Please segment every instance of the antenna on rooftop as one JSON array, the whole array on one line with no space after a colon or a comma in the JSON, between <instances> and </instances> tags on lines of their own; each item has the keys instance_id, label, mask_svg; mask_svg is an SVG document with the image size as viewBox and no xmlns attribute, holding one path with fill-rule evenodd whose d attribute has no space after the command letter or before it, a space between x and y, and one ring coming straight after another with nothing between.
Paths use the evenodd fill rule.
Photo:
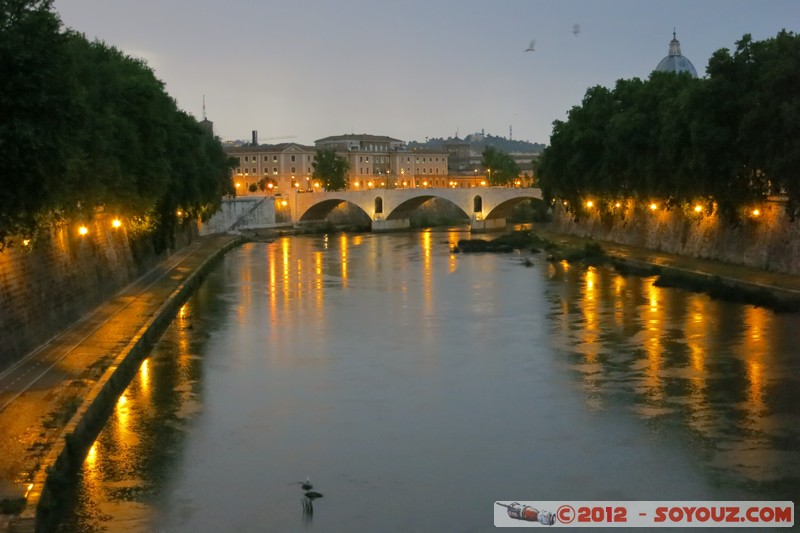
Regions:
<instances>
[{"instance_id":1,"label":"antenna on rooftop","mask_svg":"<svg viewBox=\"0 0 800 533\"><path fill-rule=\"evenodd\" d=\"M203 95L203 119L204 121L207 119L206 116L205 97L205 95Z\"/></svg>"}]
</instances>

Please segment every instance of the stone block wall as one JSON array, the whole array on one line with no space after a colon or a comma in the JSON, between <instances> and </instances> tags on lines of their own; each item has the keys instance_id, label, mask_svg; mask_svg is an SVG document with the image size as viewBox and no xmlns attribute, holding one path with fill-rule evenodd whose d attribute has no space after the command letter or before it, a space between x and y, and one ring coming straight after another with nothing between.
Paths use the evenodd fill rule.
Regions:
<instances>
[{"instance_id":1,"label":"stone block wall","mask_svg":"<svg viewBox=\"0 0 800 533\"><path fill-rule=\"evenodd\" d=\"M749 216L738 226L728 225L715 214L698 214L689 209L674 209L666 210L662 208L652 211L643 205L634 205L632 201L623 204L616 212L603 216L598 215L597 211L588 210L588 216L577 221L560 206L556 206L552 226L553 231L574 235L584 236L686 256L710 259L778 272L800 275L800 220L793 221L786 215L784 201L774 200L761 205L759 217Z\"/></svg>"},{"instance_id":2,"label":"stone block wall","mask_svg":"<svg viewBox=\"0 0 800 533\"><path fill-rule=\"evenodd\" d=\"M0 251L0 360L0 372L65 329L92 309L110 297L155 264L157 258L151 250L140 251L134 259L125 227L112 228L110 217L100 214L87 227L89 231L85 236L78 235L78 224L66 223L54 229L47 235L27 245ZM176 247L180 248L192 239L192 231L176 235Z\"/></svg>"}]
</instances>

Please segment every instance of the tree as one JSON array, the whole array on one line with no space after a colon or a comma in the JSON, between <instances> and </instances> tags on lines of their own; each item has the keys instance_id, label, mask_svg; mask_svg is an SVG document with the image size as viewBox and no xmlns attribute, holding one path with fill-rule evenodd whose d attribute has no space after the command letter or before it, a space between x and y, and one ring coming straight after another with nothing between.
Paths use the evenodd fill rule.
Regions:
<instances>
[{"instance_id":1,"label":"tree","mask_svg":"<svg viewBox=\"0 0 800 533\"><path fill-rule=\"evenodd\" d=\"M61 21L53 11L51 0L0 0L0 250L12 235L33 233L37 225L37 217L59 189L57 177L62 167L65 153L62 139L70 134L70 119L75 87L70 77L65 38L60 31Z\"/></svg>"},{"instance_id":2,"label":"tree","mask_svg":"<svg viewBox=\"0 0 800 533\"><path fill-rule=\"evenodd\" d=\"M313 171L312 176L315 180L319 180L326 191L333 191L346 189L348 185L346 177L349 169L349 162L344 158L337 155L334 149L317 149L314 160L312 163Z\"/></svg>"},{"instance_id":3,"label":"tree","mask_svg":"<svg viewBox=\"0 0 800 533\"><path fill-rule=\"evenodd\" d=\"M519 176L520 172L519 167L510 155L504 152L498 150L491 146L487 146L482 153L482 164L489 172L489 181L490 185L507 185L514 182Z\"/></svg>"}]
</instances>

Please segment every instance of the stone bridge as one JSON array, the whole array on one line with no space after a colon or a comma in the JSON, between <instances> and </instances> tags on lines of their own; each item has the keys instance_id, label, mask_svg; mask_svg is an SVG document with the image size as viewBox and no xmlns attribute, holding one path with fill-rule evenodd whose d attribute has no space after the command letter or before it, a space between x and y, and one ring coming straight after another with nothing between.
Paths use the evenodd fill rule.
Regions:
<instances>
[{"instance_id":1,"label":"stone bridge","mask_svg":"<svg viewBox=\"0 0 800 533\"><path fill-rule=\"evenodd\" d=\"M424 203L433 198L445 199L460 208L469 219L472 231L485 231L505 228L506 218L518 203L534 198L542 199L541 189L535 188L511 188L491 187L487 188L422 188L400 189L372 189L360 191L342 191L303 193L296 192L285 197L289 202L293 221L298 224L324 220L329 213L339 205L346 202L359 206L372 220L372 230L378 232L410 228L410 214Z\"/></svg>"}]
</instances>

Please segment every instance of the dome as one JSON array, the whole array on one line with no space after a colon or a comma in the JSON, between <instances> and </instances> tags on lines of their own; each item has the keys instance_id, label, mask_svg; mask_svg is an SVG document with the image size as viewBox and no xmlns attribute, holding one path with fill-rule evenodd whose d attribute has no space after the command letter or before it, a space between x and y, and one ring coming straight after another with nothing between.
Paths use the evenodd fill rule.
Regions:
<instances>
[{"instance_id":1,"label":"dome","mask_svg":"<svg viewBox=\"0 0 800 533\"><path fill-rule=\"evenodd\" d=\"M689 73L692 77L697 78L697 73L695 68L689 59L681 55L680 44L675 35L673 31L673 37L669 47L669 55L660 61L654 71L680 73L685 72Z\"/></svg>"}]
</instances>

